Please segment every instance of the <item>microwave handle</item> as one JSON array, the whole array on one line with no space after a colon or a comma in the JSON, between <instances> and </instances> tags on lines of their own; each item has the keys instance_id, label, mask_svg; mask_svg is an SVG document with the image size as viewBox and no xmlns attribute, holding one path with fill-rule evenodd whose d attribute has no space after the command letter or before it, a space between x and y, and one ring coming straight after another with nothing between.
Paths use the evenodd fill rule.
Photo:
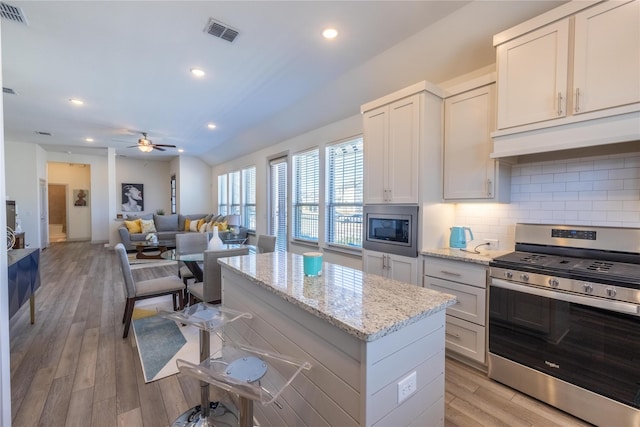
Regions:
<instances>
[{"instance_id":1,"label":"microwave handle","mask_svg":"<svg viewBox=\"0 0 640 427\"><path fill-rule=\"evenodd\" d=\"M588 297L545 289L514 283L499 279L492 278L490 286L538 296L579 304L630 315L640 316L639 305L616 301L605 300L600 298Z\"/></svg>"}]
</instances>

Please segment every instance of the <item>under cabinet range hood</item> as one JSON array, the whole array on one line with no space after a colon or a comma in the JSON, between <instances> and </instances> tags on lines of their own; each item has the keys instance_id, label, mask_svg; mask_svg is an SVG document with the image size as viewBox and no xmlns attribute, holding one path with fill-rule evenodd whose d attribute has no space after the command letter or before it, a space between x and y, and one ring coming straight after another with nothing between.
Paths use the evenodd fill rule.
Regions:
<instances>
[{"instance_id":1,"label":"under cabinet range hood","mask_svg":"<svg viewBox=\"0 0 640 427\"><path fill-rule=\"evenodd\" d=\"M599 146L636 141L640 141L640 111L588 120L574 121L549 127L548 124L542 125L531 125L514 133L513 129L497 131L492 134L494 148L491 158L499 158Z\"/></svg>"}]
</instances>

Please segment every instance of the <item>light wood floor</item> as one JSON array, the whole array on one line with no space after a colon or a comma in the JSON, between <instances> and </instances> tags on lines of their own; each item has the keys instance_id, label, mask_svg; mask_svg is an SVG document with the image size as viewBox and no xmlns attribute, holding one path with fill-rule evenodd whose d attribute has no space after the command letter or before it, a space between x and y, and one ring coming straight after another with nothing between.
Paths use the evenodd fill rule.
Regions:
<instances>
[{"instance_id":1,"label":"light wood floor","mask_svg":"<svg viewBox=\"0 0 640 427\"><path fill-rule=\"evenodd\" d=\"M113 252L100 245L85 243L55 243L41 254L41 287L36 296L36 323L30 326L28 304L11 319L11 368L13 427L54 426L156 427L169 426L178 415L199 402L199 389L197 381L177 375L145 385L132 332L126 340L122 339L122 316L124 305L121 273ZM485 375L454 360L446 359L446 426L545 426L585 426L589 425L488 379ZM136 278L143 279L174 273L173 266L135 270Z\"/></svg>"}]
</instances>

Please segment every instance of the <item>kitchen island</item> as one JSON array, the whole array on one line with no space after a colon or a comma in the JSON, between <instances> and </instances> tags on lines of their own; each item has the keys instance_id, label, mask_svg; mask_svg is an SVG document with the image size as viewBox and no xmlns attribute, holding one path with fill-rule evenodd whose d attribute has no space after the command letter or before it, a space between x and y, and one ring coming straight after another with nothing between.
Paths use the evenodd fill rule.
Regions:
<instances>
[{"instance_id":1,"label":"kitchen island","mask_svg":"<svg viewBox=\"0 0 640 427\"><path fill-rule=\"evenodd\" d=\"M284 252L222 258L223 305L228 308L252 313L254 317L227 326L226 333L252 345L310 362L312 369L301 372L272 406L255 405L254 413L261 426L311 425L316 426L444 426L444 370L445 308L455 303L454 296L414 286L338 265L324 263L321 277L304 277L302 256ZM399 394L406 396L400 403Z\"/></svg>"}]
</instances>

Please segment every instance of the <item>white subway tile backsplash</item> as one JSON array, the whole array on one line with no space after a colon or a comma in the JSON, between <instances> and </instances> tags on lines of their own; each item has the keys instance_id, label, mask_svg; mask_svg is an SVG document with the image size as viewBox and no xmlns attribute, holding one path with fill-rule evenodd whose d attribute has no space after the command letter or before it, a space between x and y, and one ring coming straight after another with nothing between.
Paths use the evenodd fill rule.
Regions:
<instances>
[{"instance_id":1,"label":"white subway tile backsplash","mask_svg":"<svg viewBox=\"0 0 640 427\"><path fill-rule=\"evenodd\" d=\"M607 158L594 161L594 169L598 170L603 169L608 169L608 170L625 168L624 167L625 158L618 158L611 155L611 158Z\"/></svg>"},{"instance_id":2,"label":"white subway tile backsplash","mask_svg":"<svg viewBox=\"0 0 640 427\"><path fill-rule=\"evenodd\" d=\"M594 189L594 183L591 181L578 181L576 182L570 182L566 183L566 190L569 191L590 191Z\"/></svg>"},{"instance_id":3,"label":"white subway tile backsplash","mask_svg":"<svg viewBox=\"0 0 640 427\"><path fill-rule=\"evenodd\" d=\"M640 196L640 192L637 190L615 190L606 192L608 196L607 199L610 200L637 200Z\"/></svg>"},{"instance_id":4,"label":"white subway tile backsplash","mask_svg":"<svg viewBox=\"0 0 640 427\"><path fill-rule=\"evenodd\" d=\"M510 204L458 204L456 208L456 222L472 227L476 239L493 238L500 239L501 250L512 250L515 236L515 224L519 222L614 226L640 227L640 151L638 153L596 156L566 160L558 160L525 164L517 164L512 167Z\"/></svg>"},{"instance_id":5,"label":"white subway tile backsplash","mask_svg":"<svg viewBox=\"0 0 640 427\"><path fill-rule=\"evenodd\" d=\"M567 168L567 167L566 163L551 163L553 164L548 164L542 165L542 173L545 174L551 174L562 173L566 172Z\"/></svg>"},{"instance_id":6,"label":"white subway tile backsplash","mask_svg":"<svg viewBox=\"0 0 640 427\"><path fill-rule=\"evenodd\" d=\"M593 190L620 190L624 189L624 180L605 180L601 181L593 181Z\"/></svg>"}]
</instances>

